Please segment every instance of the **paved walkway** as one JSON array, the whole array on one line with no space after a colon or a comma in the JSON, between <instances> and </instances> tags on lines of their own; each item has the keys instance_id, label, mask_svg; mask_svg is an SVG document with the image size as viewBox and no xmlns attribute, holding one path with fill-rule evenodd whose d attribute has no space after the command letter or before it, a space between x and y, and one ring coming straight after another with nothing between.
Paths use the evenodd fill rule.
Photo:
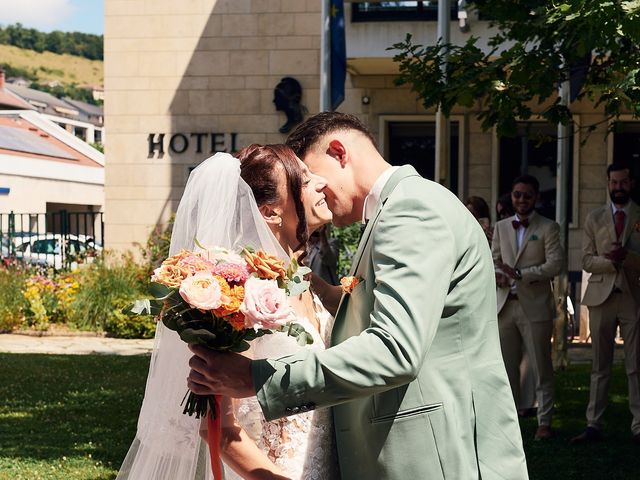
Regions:
<instances>
[{"instance_id":1,"label":"paved walkway","mask_svg":"<svg viewBox=\"0 0 640 480\"><path fill-rule=\"evenodd\" d=\"M144 340L132 339L121 339L93 336L38 336L15 334L0 334L0 352L21 353L71 354L104 354L127 355L149 354L153 346L153 339Z\"/></svg>"},{"instance_id":2,"label":"paved walkway","mask_svg":"<svg viewBox=\"0 0 640 480\"><path fill-rule=\"evenodd\" d=\"M129 355L150 354L153 347L153 339L143 340L136 340L120 339L86 335L80 336L39 336L16 334L0 334L0 352L19 353L73 354L104 354ZM568 352L568 359L571 364L591 363L591 348L590 344L575 343L570 345ZM614 363L622 363L623 359L622 345L617 345L614 354Z\"/></svg>"}]
</instances>

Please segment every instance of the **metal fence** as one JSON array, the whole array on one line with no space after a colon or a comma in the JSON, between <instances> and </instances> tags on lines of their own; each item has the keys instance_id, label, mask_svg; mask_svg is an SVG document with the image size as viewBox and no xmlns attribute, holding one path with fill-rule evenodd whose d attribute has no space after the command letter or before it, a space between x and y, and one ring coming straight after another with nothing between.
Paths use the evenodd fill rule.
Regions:
<instances>
[{"instance_id":1,"label":"metal fence","mask_svg":"<svg viewBox=\"0 0 640 480\"><path fill-rule=\"evenodd\" d=\"M104 224L102 212L61 210L57 212L43 213L0 213L0 257L14 259L25 263L58 269L71 269L84 262L89 261L102 253L104 242Z\"/></svg>"}]
</instances>

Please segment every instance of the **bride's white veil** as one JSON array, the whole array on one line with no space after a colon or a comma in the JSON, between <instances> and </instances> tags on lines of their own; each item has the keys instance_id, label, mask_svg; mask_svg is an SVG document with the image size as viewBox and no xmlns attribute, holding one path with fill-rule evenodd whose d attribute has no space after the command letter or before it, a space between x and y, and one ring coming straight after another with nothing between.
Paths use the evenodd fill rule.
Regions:
<instances>
[{"instance_id":1,"label":"bride's white veil","mask_svg":"<svg viewBox=\"0 0 640 480\"><path fill-rule=\"evenodd\" d=\"M174 331L168 330L160 321L157 328L144 398L139 417L136 435L121 468L116 480L208 480L212 478L207 447L199 435L200 420L182 414L181 402L187 390L186 381L189 372L188 361L191 355L186 345ZM198 250L196 242L208 247L221 247L239 250L246 246L262 249L288 262L288 257L262 218L250 187L240 178L240 161L227 153L218 153L203 162L191 173L177 211L170 246L170 256L183 249Z\"/></svg>"}]
</instances>

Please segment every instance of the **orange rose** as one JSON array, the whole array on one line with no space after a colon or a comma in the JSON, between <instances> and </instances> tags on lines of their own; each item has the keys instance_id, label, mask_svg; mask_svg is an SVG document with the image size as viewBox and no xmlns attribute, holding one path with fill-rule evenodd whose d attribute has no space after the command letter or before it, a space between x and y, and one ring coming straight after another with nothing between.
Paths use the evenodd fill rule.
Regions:
<instances>
[{"instance_id":1,"label":"orange rose","mask_svg":"<svg viewBox=\"0 0 640 480\"><path fill-rule=\"evenodd\" d=\"M151 280L153 282L159 283L171 288L180 286L183 280L191 275L190 271L182 266L163 263L161 266L154 270Z\"/></svg>"},{"instance_id":2,"label":"orange rose","mask_svg":"<svg viewBox=\"0 0 640 480\"><path fill-rule=\"evenodd\" d=\"M162 265L176 265L183 259L192 255L193 255L193 253L183 249L180 252L170 257L169 257L162 262Z\"/></svg>"},{"instance_id":3,"label":"orange rose","mask_svg":"<svg viewBox=\"0 0 640 480\"><path fill-rule=\"evenodd\" d=\"M286 270L283 261L272 255L268 254L261 250L254 253L244 250L244 255L250 271L256 272L259 278L273 280L280 278L284 279L286 275Z\"/></svg>"},{"instance_id":4,"label":"orange rose","mask_svg":"<svg viewBox=\"0 0 640 480\"><path fill-rule=\"evenodd\" d=\"M360 281L357 277L353 276L349 276L341 278L340 282L342 290L344 294L350 294L353 290L359 283Z\"/></svg>"}]
</instances>

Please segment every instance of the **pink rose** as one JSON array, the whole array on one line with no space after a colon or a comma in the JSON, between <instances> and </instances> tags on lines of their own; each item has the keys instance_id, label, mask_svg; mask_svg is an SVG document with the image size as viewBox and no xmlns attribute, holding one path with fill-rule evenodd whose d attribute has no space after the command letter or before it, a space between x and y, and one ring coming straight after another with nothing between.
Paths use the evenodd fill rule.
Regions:
<instances>
[{"instance_id":1,"label":"pink rose","mask_svg":"<svg viewBox=\"0 0 640 480\"><path fill-rule=\"evenodd\" d=\"M222 293L220 284L214 275L209 272L196 272L195 274L183 280L180 286L179 292L182 298L193 308L204 310L212 310L218 308L223 302Z\"/></svg>"},{"instance_id":2,"label":"pink rose","mask_svg":"<svg viewBox=\"0 0 640 480\"><path fill-rule=\"evenodd\" d=\"M264 280L254 277L250 277L245 284L245 296L242 304L240 310L245 316L245 326L248 328L261 329L276 329L284 325L290 320L291 312L290 306L288 302L285 290L279 288L275 280Z\"/></svg>"}]
</instances>

